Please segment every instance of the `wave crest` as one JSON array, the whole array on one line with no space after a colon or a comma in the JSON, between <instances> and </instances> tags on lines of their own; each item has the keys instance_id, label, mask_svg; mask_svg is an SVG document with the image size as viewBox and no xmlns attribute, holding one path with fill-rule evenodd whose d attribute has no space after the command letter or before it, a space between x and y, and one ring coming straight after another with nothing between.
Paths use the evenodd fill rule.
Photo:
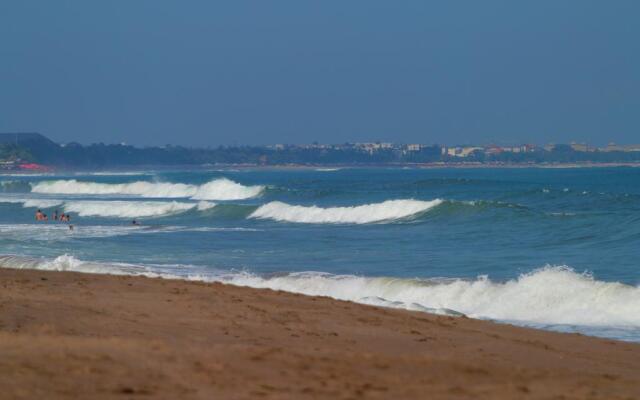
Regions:
<instances>
[{"instance_id":1,"label":"wave crest","mask_svg":"<svg viewBox=\"0 0 640 400\"><path fill-rule=\"evenodd\" d=\"M263 192L265 186L245 186L225 178L219 178L201 185L140 181L119 184L78 181L74 179L66 180L45 181L31 184L32 193L51 194L90 195L117 195L136 196L148 198L190 198L196 200L238 200L256 197Z\"/></svg>"},{"instance_id":2,"label":"wave crest","mask_svg":"<svg viewBox=\"0 0 640 400\"><path fill-rule=\"evenodd\" d=\"M172 201L172 202L129 201L69 201L64 204L64 208L66 212L72 212L81 217L89 217L93 216L104 217L129 218L136 218L164 216L180 213L191 210L197 207L200 208L198 204Z\"/></svg>"},{"instance_id":3,"label":"wave crest","mask_svg":"<svg viewBox=\"0 0 640 400\"><path fill-rule=\"evenodd\" d=\"M577 273L567 266L557 267L548 266L505 282L495 282L483 276L475 280L452 279L442 280L427 280L388 278L375 278L307 272L267 278L252 274L238 274L228 277L228 282L239 285L300 293L310 295L318 295L371 304L373 299L377 300L374 304L417 310L454 310L476 318L485 318L531 324L574 324L584 326L623 326L640 328L640 288L613 282L598 281L589 275Z\"/></svg>"},{"instance_id":4,"label":"wave crest","mask_svg":"<svg viewBox=\"0 0 640 400\"><path fill-rule=\"evenodd\" d=\"M278 201L274 201L261 206L252 213L248 218L267 219L298 223L335 224L346 223L361 224L390 221L402 219L424 212L443 203L440 199L425 201L407 199L405 200L390 200L379 203L348 207L337 207L323 208L315 206L306 206L292 205Z\"/></svg>"},{"instance_id":5,"label":"wave crest","mask_svg":"<svg viewBox=\"0 0 640 400\"><path fill-rule=\"evenodd\" d=\"M192 210L205 211L214 208L217 204L209 201L189 202L181 202L173 201L169 202L153 201L125 201L115 200L111 201L89 200L70 200L68 201L56 199L30 199L8 198L0 198L0 203L8 203L21 204L25 208L30 208L47 209L56 207L60 207L66 212L72 212L82 217L104 217L127 218L158 217L176 214Z\"/></svg>"}]
</instances>

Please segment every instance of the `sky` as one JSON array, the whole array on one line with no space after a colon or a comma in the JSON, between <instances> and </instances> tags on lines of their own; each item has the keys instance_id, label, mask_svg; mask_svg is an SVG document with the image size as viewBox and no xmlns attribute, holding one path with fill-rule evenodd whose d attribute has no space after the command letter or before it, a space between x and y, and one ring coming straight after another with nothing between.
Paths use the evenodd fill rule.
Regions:
<instances>
[{"instance_id":1,"label":"sky","mask_svg":"<svg viewBox=\"0 0 640 400\"><path fill-rule=\"evenodd\" d=\"M124 142L138 146L173 144L199 146L362 141L390 141L402 143L483 144L586 142L596 145L640 142L640 1L426 1L304 1L142 1L26 1L0 2L0 132L39 132L58 142L103 143Z\"/></svg>"}]
</instances>

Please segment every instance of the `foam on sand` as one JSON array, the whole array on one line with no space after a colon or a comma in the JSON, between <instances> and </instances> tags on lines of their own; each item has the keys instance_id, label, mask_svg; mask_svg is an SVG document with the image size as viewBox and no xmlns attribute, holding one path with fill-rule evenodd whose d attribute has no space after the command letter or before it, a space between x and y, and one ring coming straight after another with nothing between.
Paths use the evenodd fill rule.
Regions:
<instances>
[{"instance_id":1,"label":"foam on sand","mask_svg":"<svg viewBox=\"0 0 640 400\"><path fill-rule=\"evenodd\" d=\"M201 185L197 185L178 183L139 181L128 183L104 183L80 181L74 179L64 180L44 181L30 184L32 193L51 194L88 195L117 195L136 196L148 198L190 198L196 200L238 200L256 197L262 193L264 186L245 186L225 178L219 178Z\"/></svg>"},{"instance_id":2,"label":"foam on sand","mask_svg":"<svg viewBox=\"0 0 640 400\"><path fill-rule=\"evenodd\" d=\"M443 203L440 199L425 201L408 199L404 200L390 200L379 203L348 207L337 207L323 208L315 206L305 206L291 205L277 201L268 203L260 207L250 214L248 218L268 219L298 223L335 224L345 223L360 224L399 220L424 212Z\"/></svg>"}]
</instances>

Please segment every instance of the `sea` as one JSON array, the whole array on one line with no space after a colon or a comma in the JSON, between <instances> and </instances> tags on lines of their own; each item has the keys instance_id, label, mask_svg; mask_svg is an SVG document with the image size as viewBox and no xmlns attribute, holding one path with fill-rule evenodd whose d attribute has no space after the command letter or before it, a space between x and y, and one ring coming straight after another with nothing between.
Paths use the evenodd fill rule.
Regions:
<instances>
[{"instance_id":1,"label":"sea","mask_svg":"<svg viewBox=\"0 0 640 400\"><path fill-rule=\"evenodd\" d=\"M170 279L199 280L325 296L367 304L454 316L458 315L524 326L640 342L640 168L624 167L602 168L244 168L238 169L203 167L195 169L80 172L0 175L0 263L1 267L111 274L140 275ZM71 215L71 222L53 221L55 211ZM38 208L49 216L49 221L36 222L34 216Z\"/></svg>"}]
</instances>

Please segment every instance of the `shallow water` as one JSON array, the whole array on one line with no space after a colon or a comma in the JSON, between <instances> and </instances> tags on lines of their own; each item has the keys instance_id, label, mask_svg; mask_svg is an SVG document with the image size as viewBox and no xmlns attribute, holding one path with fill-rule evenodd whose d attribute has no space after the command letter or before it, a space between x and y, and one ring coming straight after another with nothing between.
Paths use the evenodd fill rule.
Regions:
<instances>
[{"instance_id":1,"label":"shallow water","mask_svg":"<svg viewBox=\"0 0 640 400\"><path fill-rule=\"evenodd\" d=\"M223 281L258 287L269 287L381 305L444 313L459 312L472 316L549 329L578 332L640 342L640 275L637 268L640 239L640 168L521 169L376 169L139 171L58 174L34 176L0 176L0 252L4 266L152 275ZM51 217L56 209L71 213L74 230L57 222L35 223L33 216L38 206ZM135 217L142 225L130 224Z\"/></svg>"}]
</instances>

